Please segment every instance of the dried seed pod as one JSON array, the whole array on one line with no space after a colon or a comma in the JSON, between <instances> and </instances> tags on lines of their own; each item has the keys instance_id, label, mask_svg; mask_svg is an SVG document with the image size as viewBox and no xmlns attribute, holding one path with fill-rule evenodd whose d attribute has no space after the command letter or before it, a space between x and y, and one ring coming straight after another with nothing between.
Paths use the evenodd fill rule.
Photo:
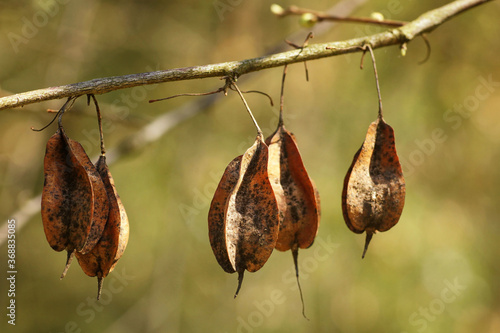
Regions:
<instances>
[{"instance_id":1,"label":"dried seed pod","mask_svg":"<svg viewBox=\"0 0 500 333\"><path fill-rule=\"evenodd\" d=\"M265 140L269 148L269 162L268 169L269 177L279 204L280 214L280 226L276 249L283 251L291 250L295 266L297 281L303 306L303 299L299 281L298 265L297 261L299 248L305 249L312 245L318 230L320 218L320 204L318 191L307 173L300 154L294 135L286 129L283 123L283 88L282 86L280 116L277 130ZM283 85L285 79L286 71L286 66L283 75ZM305 317L304 306L302 311Z\"/></svg>"},{"instance_id":2,"label":"dried seed pod","mask_svg":"<svg viewBox=\"0 0 500 333\"><path fill-rule=\"evenodd\" d=\"M279 223L279 212L276 199L268 177L268 149L259 130L256 141L244 154L231 161L225 171L212 200L208 216L210 244L217 260L221 267L228 273L238 272L238 287L234 297L236 297L241 286L245 269L252 273L258 270L266 263L274 248L278 237Z\"/></svg>"},{"instance_id":3,"label":"dried seed pod","mask_svg":"<svg viewBox=\"0 0 500 333\"><path fill-rule=\"evenodd\" d=\"M266 139L269 149L269 169L268 169L270 180L277 197L282 197L277 201L284 201L284 205L280 205L280 213L284 213L283 218L280 222L280 227L278 240L276 244L276 249L283 251L291 250L294 247L303 248L307 248L311 246L317 233L320 218L319 197L315 186L309 177L304 165L293 134L286 130L284 126L280 125L274 134Z\"/></svg>"},{"instance_id":4,"label":"dried seed pod","mask_svg":"<svg viewBox=\"0 0 500 333\"><path fill-rule=\"evenodd\" d=\"M93 211L91 228L86 240L85 245L77 252L84 254L92 250L100 239L108 219L109 209L109 203L106 188L100 175L98 170L93 164L85 152L82 146L77 142L68 138L68 142L80 163L84 168L92 185L93 199Z\"/></svg>"},{"instance_id":5,"label":"dried seed pod","mask_svg":"<svg viewBox=\"0 0 500 333\"><path fill-rule=\"evenodd\" d=\"M113 269L117 262L121 257L127 245L129 236L129 225L127 215L123 205L114 185L114 181L107 165L105 156L101 155L95 167L98 171L106 189L109 202L109 213L106 225L101 237L98 242L92 250L86 254L76 253L77 259L85 274L92 277L97 276L98 282L98 294L97 299L100 298L103 278L107 276Z\"/></svg>"},{"instance_id":6,"label":"dried seed pod","mask_svg":"<svg viewBox=\"0 0 500 333\"><path fill-rule=\"evenodd\" d=\"M48 141L44 161L44 175L45 179L42 193L41 212L45 235L51 247L57 251L67 250L68 254L66 266L62 274L61 279L66 274L75 251L86 253L94 247L101 235L105 225L109 209L108 201L105 188L99 175L81 145L77 142L68 138L61 124L61 118L59 118L59 127L57 131Z\"/></svg>"},{"instance_id":7,"label":"dried seed pod","mask_svg":"<svg viewBox=\"0 0 500 333\"><path fill-rule=\"evenodd\" d=\"M394 132L391 126L385 123L380 113L378 119L369 126L364 143L355 155L344 181L342 197L342 208L344 219L350 230L356 233L366 232L366 241L362 257L364 257L373 234L377 231L387 231L397 223L403 210L405 199L405 183L401 167L395 146Z\"/></svg>"}]
</instances>

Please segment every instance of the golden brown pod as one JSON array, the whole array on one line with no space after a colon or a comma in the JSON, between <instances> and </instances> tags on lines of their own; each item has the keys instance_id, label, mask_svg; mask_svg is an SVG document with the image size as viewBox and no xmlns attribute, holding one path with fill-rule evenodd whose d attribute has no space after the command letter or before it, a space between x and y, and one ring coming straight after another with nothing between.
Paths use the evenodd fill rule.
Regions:
<instances>
[{"instance_id":1,"label":"golden brown pod","mask_svg":"<svg viewBox=\"0 0 500 333\"><path fill-rule=\"evenodd\" d=\"M236 297L241 286L245 269L252 273L258 270L266 263L274 248L278 237L279 225L279 212L276 199L268 177L268 149L260 132L253 145L241 156L234 159L227 167L212 200L208 216L210 244L217 260L221 267L228 273L238 272L238 287L234 297Z\"/></svg>"},{"instance_id":2,"label":"golden brown pod","mask_svg":"<svg viewBox=\"0 0 500 333\"><path fill-rule=\"evenodd\" d=\"M385 123L380 114L378 119L369 126L364 143L355 155L344 181L342 197L342 207L344 219L350 230L356 233L366 232L366 241L362 257L364 257L373 234L377 231L387 231L397 223L403 210L405 199L405 182L396 150L394 132L391 126Z\"/></svg>"},{"instance_id":3,"label":"golden brown pod","mask_svg":"<svg viewBox=\"0 0 500 333\"><path fill-rule=\"evenodd\" d=\"M106 189L109 202L109 213L107 222L101 238L96 245L90 252L83 254L77 252L76 255L78 261L85 274L92 277L97 276L98 282L98 294L97 299L100 299L103 278L107 276L113 269L117 262L121 257L127 245L129 236L129 226L127 214L115 187L114 181L107 165L105 156L101 155L95 167L98 171Z\"/></svg>"},{"instance_id":4,"label":"golden brown pod","mask_svg":"<svg viewBox=\"0 0 500 333\"><path fill-rule=\"evenodd\" d=\"M97 171L79 143L67 137L60 123L58 130L48 141L44 161L44 185L42 193L41 212L45 235L51 247L57 251L67 250L68 254L66 266L62 274L61 279L66 273L75 251L86 253L93 248L102 234L109 210L109 206L105 188Z\"/></svg>"},{"instance_id":5,"label":"golden brown pod","mask_svg":"<svg viewBox=\"0 0 500 333\"><path fill-rule=\"evenodd\" d=\"M281 251L285 251L296 248L309 248L313 243L318 230L320 217L319 196L315 186L309 176L306 170L296 143L294 135L285 129L284 125L280 125L276 131L269 137L265 140L269 147L269 178L277 196L282 198L277 201L284 201L285 204L282 209L284 214L280 224L279 236L275 248Z\"/></svg>"},{"instance_id":6,"label":"golden brown pod","mask_svg":"<svg viewBox=\"0 0 500 333\"><path fill-rule=\"evenodd\" d=\"M303 314L305 318L305 311L303 298L299 280L298 259L298 250L310 247L313 243L318 230L320 218L320 203L318 191L308 174L302 160L294 135L286 129L283 123L283 99L284 85L287 67L285 66L283 73L279 120L277 130L265 140L269 148L269 159L268 168L269 178L274 190L280 212L280 226L276 249L283 251L291 250L295 267L297 282L303 306Z\"/></svg>"}]
</instances>

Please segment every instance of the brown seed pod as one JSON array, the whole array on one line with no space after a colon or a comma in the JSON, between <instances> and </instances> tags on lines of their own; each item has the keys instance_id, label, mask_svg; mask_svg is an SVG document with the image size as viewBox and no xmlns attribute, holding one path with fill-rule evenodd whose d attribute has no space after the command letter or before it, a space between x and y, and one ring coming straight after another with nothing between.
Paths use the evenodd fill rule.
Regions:
<instances>
[{"instance_id":1,"label":"brown seed pod","mask_svg":"<svg viewBox=\"0 0 500 333\"><path fill-rule=\"evenodd\" d=\"M57 251L67 250L68 254L66 266L62 274L61 279L65 276L75 251L86 253L93 248L102 234L109 210L109 206L105 188L97 171L79 143L67 137L62 126L60 116L58 131L48 140L44 162L44 175L45 179L42 193L41 212L45 235L51 247Z\"/></svg>"},{"instance_id":2,"label":"brown seed pod","mask_svg":"<svg viewBox=\"0 0 500 333\"><path fill-rule=\"evenodd\" d=\"M301 298L303 303L302 293L300 288L297 258L299 248L305 249L312 245L318 230L320 218L320 204L318 191L307 173L300 154L294 135L286 129L283 123L283 89L282 87L280 113L280 117L277 130L265 140L269 150L269 162L268 169L269 177L279 204L280 214L280 226L276 249L283 251L291 250L295 265L297 281ZM286 66L283 75L283 85L285 79L286 71Z\"/></svg>"},{"instance_id":3,"label":"brown seed pod","mask_svg":"<svg viewBox=\"0 0 500 333\"><path fill-rule=\"evenodd\" d=\"M97 299L100 298L103 278L107 276L113 269L117 262L121 257L127 245L129 236L129 225L127 215L123 205L114 185L114 181L107 165L105 156L101 155L95 167L98 171L106 189L109 202L109 213L107 222L101 237L98 242L92 250L86 254L76 253L77 259L85 274L92 277L97 276L98 282L98 294Z\"/></svg>"},{"instance_id":4,"label":"brown seed pod","mask_svg":"<svg viewBox=\"0 0 500 333\"><path fill-rule=\"evenodd\" d=\"M403 210L405 199L405 182L395 146L394 132L391 126L385 123L380 113L378 119L369 126L364 143L355 155L344 181L342 197L342 208L344 219L350 230L356 233L366 232L366 241L362 257L364 257L373 234L377 231L387 231L397 223Z\"/></svg>"},{"instance_id":5,"label":"brown seed pod","mask_svg":"<svg viewBox=\"0 0 500 333\"><path fill-rule=\"evenodd\" d=\"M286 130L282 123L275 132L265 140L269 147L269 166L268 171L270 180L279 202L285 202L280 207L280 213L284 213L283 219L280 222L280 227L278 240L276 244L276 249L283 251L289 250L296 245L300 248L304 249L311 246L317 233L320 218L319 197L315 186L309 177L304 165L293 134Z\"/></svg>"},{"instance_id":6,"label":"brown seed pod","mask_svg":"<svg viewBox=\"0 0 500 333\"><path fill-rule=\"evenodd\" d=\"M245 269L252 273L258 270L266 263L274 248L278 237L279 225L279 212L276 199L268 177L268 149L259 130L256 141L244 154L231 161L225 171L212 200L208 216L210 244L217 260L221 267L228 273L238 272L238 287L234 297L236 297L241 286Z\"/></svg>"},{"instance_id":7,"label":"brown seed pod","mask_svg":"<svg viewBox=\"0 0 500 333\"><path fill-rule=\"evenodd\" d=\"M270 162L269 163L269 177L275 193L283 198L278 201L285 201L284 215L280 223L280 228L278 240L276 244L276 249L283 251L291 250L294 246L305 249L311 246L317 233L320 218L319 197L315 186L309 177L302 161L294 136L281 125L274 134L269 137L266 141L269 147Z\"/></svg>"}]
</instances>

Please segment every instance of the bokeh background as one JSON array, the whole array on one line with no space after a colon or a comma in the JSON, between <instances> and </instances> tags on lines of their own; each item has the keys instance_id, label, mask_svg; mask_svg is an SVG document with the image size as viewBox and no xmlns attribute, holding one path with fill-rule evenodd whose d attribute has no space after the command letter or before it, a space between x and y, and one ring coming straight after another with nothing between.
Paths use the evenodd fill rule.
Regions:
<instances>
[{"instance_id":1,"label":"bokeh background","mask_svg":"<svg viewBox=\"0 0 500 333\"><path fill-rule=\"evenodd\" d=\"M290 253L274 252L264 267L256 273L247 273L238 299L233 299L237 276L225 273L217 264L208 242L207 213L213 192L228 162L251 145L256 132L238 96L233 92L201 110L190 96L149 105L148 100L185 92L203 92L217 89L223 83L217 79L178 82L122 90L98 96L107 126L105 140L110 152L163 114L183 114L182 108L197 114L175 124L170 131L138 149L125 149L110 167L131 223L130 243L115 270L105 280L102 301L95 302L97 280L86 276L75 261L64 280L59 281L66 253L56 253L47 245L36 201L31 214L24 207L42 191L44 145L56 128L55 124L41 133L29 130L46 125L54 116L44 111L61 107L63 99L0 112L0 236L4 242L7 219L17 218L16 327L7 324L7 273L0 273L1 331L30 332L306 332L500 332L500 218L500 83L499 2L492 2L456 17L428 35L433 51L427 63L419 64L426 56L425 43L419 38L409 44L405 58L397 46L376 50L385 120L395 128L397 147L407 182L406 206L400 221L392 230L375 235L365 259L361 259L364 236L351 233L343 221L340 202L343 178L378 109L372 66L366 59L365 70L359 70L360 53L308 62L310 81L306 83L303 64L290 65L285 94L286 127L296 135L308 172L318 185L322 201L322 220L315 245L299 252L299 266L308 322L303 316ZM278 46L289 50L283 41L290 36L299 45L310 30L299 27L297 16L278 19L269 12L270 2L237 0L197 1L49 1L3 0L0 12L0 95L4 95L109 76L259 57ZM354 6L352 16L368 16L376 10L393 19L408 20L450 1L374 0L370 1L280 0L281 6L296 5L324 11L337 4L339 11ZM63 120L69 136L81 142L94 160L99 150L95 113L81 98ZM266 91L278 103L282 68L250 74L241 79L241 89ZM330 26L310 42L314 43L348 39L382 31L376 27L345 24ZM275 129L278 108L254 93L246 97L266 137ZM0 247L0 272L7 272L5 241Z\"/></svg>"}]
</instances>

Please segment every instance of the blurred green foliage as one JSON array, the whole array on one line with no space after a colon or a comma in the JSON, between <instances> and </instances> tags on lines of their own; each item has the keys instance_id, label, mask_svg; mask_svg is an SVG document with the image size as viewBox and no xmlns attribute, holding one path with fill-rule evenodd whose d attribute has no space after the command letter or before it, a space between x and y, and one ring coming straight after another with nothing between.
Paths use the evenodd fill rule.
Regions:
<instances>
[{"instance_id":1,"label":"blurred green foliage","mask_svg":"<svg viewBox=\"0 0 500 333\"><path fill-rule=\"evenodd\" d=\"M322 198L322 219L316 243L298 255L308 321L303 318L290 253L275 252L261 271L247 275L238 299L232 300L237 276L224 273L215 260L208 242L207 213L212 194L227 163L251 144L256 132L238 97L233 93L139 152L129 154L110 167L131 222L129 247L113 272L105 280L102 302L94 302L98 282L84 275L75 261L65 279L59 282L66 255L52 251L46 242L39 213L17 232L16 327L7 326L5 279L1 283L1 331L34 332L450 332L500 332L499 212L500 192L500 137L499 2L492 2L450 20L428 36L433 50L426 64L418 64L427 54L421 38L409 43L406 57L402 57L397 46L376 50L385 118L395 129L398 150L407 181L407 201L401 220L391 231L375 235L365 259L360 259L365 236L352 234L343 223L340 201L343 178L371 122L377 117L377 100L371 63L359 70L360 53L309 62L310 82L305 82L303 64L290 66L285 93L286 127L295 133L308 171L317 184ZM258 57L300 29L296 18L275 19L265 1L68 1L9 1L3 1L0 16L0 95L110 76ZM54 116L43 111L49 108L58 109L63 101L52 101L0 112L0 225L28 200L39 193L43 185L43 158L46 141L55 130L55 125L40 133L30 131L46 124ZM185 104L187 97L149 105L146 100L179 93L215 90L222 84L218 79L166 83L147 90L122 90L98 96L105 117L113 126L105 135L110 149L158 115ZM95 113L81 99L63 121L71 138L84 142L89 156L98 154ZM369 0L352 15L367 16L374 11L398 13L389 18L407 20L449 1ZM281 68L250 74L240 89L259 89L279 100ZM266 136L275 128L277 108L260 95L248 95L247 99ZM381 29L344 23L310 42L342 40L377 32ZM283 7L293 4L323 11L334 4L329 1L279 1ZM0 271L6 272L6 244L0 246ZM29 37L12 42L13 34Z\"/></svg>"}]
</instances>

